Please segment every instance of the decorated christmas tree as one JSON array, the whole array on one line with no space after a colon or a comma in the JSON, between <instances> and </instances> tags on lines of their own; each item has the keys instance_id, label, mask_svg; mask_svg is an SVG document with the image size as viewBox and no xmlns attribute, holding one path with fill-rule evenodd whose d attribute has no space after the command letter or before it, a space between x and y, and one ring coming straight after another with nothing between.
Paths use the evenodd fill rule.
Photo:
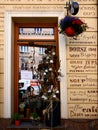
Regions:
<instances>
[{"instance_id":1,"label":"decorated christmas tree","mask_svg":"<svg viewBox=\"0 0 98 130\"><path fill-rule=\"evenodd\" d=\"M57 96L59 92L59 83L61 74L60 70L59 66L60 68L59 58L57 57L55 47L49 47L47 48L46 48L45 52L45 56L44 54L42 60L38 66L38 79L41 85L41 97L46 100L55 99L59 98Z\"/></svg>"}]
</instances>

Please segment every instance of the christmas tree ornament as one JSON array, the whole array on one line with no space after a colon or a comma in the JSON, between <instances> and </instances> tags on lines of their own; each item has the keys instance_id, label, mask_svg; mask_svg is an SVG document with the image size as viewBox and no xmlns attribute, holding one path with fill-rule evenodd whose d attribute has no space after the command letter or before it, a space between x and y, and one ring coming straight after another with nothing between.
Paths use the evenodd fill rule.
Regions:
<instances>
[{"instance_id":1,"label":"christmas tree ornament","mask_svg":"<svg viewBox=\"0 0 98 130\"><path fill-rule=\"evenodd\" d=\"M54 94L51 96L54 98L56 98L56 95Z\"/></svg>"},{"instance_id":2,"label":"christmas tree ornament","mask_svg":"<svg viewBox=\"0 0 98 130\"><path fill-rule=\"evenodd\" d=\"M49 68L49 71L52 71L52 68Z\"/></svg>"},{"instance_id":3,"label":"christmas tree ornament","mask_svg":"<svg viewBox=\"0 0 98 130\"><path fill-rule=\"evenodd\" d=\"M53 52L52 51L52 55L55 55L57 53Z\"/></svg>"},{"instance_id":4,"label":"christmas tree ornament","mask_svg":"<svg viewBox=\"0 0 98 130\"><path fill-rule=\"evenodd\" d=\"M47 100L48 98L44 95L42 95L42 99Z\"/></svg>"},{"instance_id":5,"label":"christmas tree ornament","mask_svg":"<svg viewBox=\"0 0 98 130\"><path fill-rule=\"evenodd\" d=\"M50 60L50 63L53 63L53 60Z\"/></svg>"},{"instance_id":6,"label":"christmas tree ornament","mask_svg":"<svg viewBox=\"0 0 98 130\"><path fill-rule=\"evenodd\" d=\"M44 75L46 75L46 72L44 72Z\"/></svg>"},{"instance_id":7,"label":"christmas tree ornament","mask_svg":"<svg viewBox=\"0 0 98 130\"><path fill-rule=\"evenodd\" d=\"M59 92L59 90L56 90L56 94L60 93Z\"/></svg>"},{"instance_id":8,"label":"christmas tree ornament","mask_svg":"<svg viewBox=\"0 0 98 130\"><path fill-rule=\"evenodd\" d=\"M48 72L48 69L45 69L45 72Z\"/></svg>"}]
</instances>

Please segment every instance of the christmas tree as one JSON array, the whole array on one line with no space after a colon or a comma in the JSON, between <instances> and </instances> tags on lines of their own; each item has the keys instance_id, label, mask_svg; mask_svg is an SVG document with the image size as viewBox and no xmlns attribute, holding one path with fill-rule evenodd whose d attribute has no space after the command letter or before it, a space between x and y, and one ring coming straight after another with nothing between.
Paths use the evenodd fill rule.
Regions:
<instances>
[{"instance_id":1,"label":"christmas tree","mask_svg":"<svg viewBox=\"0 0 98 130\"><path fill-rule=\"evenodd\" d=\"M49 47L45 49L45 55L43 55L42 61L39 63L38 67L37 71L38 69L38 79L41 85L41 96L43 99L47 99L49 100L55 98L53 99L57 99L57 96L59 92L59 83L61 74L60 69L60 65L58 56L56 54L56 48L54 47Z\"/></svg>"}]
</instances>

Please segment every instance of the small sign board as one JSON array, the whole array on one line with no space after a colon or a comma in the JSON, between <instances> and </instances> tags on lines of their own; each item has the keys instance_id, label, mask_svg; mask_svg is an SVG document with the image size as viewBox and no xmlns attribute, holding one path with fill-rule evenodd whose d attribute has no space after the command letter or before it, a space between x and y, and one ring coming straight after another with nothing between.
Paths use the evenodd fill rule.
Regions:
<instances>
[{"instance_id":1,"label":"small sign board","mask_svg":"<svg viewBox=\"0 0 98 130\"><path fill-rule=\"evenodd\" d=\"M32 78L32 71L25 70L21 70L21 79L31 80Z\"/></svg>"}]
</instances>

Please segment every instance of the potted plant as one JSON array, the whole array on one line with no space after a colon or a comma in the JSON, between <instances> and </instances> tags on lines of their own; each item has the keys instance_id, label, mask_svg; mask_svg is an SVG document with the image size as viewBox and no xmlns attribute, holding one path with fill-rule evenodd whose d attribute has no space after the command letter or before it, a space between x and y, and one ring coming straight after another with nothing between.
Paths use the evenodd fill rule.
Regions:
<instances>
[{"instance_id":1,"label":"potted plant","mask_svg":"<svg viewBox=\"0 0 98 130\"><path fill-rule=\"evenodd\" d=\"M16 126L19 126L20 124L20 115L17 113L16 112L13 116L14 122Z\"/></svg>"},{"instance_id":2,"label":"potted plant","mask_svg":"<svg viewBox=\"0 0 98 130\"><path fill-rule=\"evenodd\" d=\"M35 125L37 125L39 120L40 120L40 118L38 114L36 113L38 112L34 112L32 113L31 114L30 119L32 120L32 124Z\"/></svg>"}]
</instances>

